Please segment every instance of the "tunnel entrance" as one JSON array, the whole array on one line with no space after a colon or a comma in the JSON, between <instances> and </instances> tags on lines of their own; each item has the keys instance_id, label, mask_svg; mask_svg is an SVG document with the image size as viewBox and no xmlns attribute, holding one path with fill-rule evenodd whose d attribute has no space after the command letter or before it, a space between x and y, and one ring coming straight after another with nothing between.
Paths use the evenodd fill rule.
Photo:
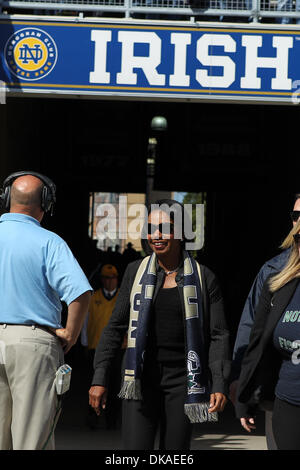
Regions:
<instances>
[{"instance_id":1,"label":"tunnel entrance","mask_svg":"<svg viewBox=\"0 0 300 470\"><path fill-rule=\"evenodd\" d=\"M206 103L189 103L31 98L7 98L7 106L1 106L1 150L1 179L13 171L28 169L44 173L54 180L57 186L57 203L54 217L46 216L44 226L59 233L68 243L88 275L93 263L88 250L90 242L88 234L90 203L90 194L95 192L145 194L148 190L147 159L149 155L149 139L156 139L155 167L152 176L152 191L161 192L206 193L206 216L205 243L199 254L199 260L215 271L220 279L227 304L230 326L235 331L247 293L259 267L278 252L278 248L291 226L289 214L293 204L294 193L299 191L299 159L297 153L297 126L299 110L297 106L220 104ZM153 116L165 116L168 128L162 132L150 129Z\"/></svg>"}]
</instances>

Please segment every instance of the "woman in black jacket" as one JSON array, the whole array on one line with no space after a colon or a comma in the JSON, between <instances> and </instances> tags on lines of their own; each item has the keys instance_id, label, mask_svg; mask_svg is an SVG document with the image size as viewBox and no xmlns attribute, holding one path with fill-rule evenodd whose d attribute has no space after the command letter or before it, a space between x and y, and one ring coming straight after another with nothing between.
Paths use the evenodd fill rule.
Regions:
<instances>
[{"instance_id":1,"label":"woman in black jacket","mask_svg":"<svg viewBox=\"0 0 300 470\"><path fill-rule=\"evenodd\" d=\"M125 360L123 385L119 395L123 400L122 431L124 449L149 450L154 449L155 435L160 425L160 449L189 449L192 423L217 420L217 412L222 411L226 403L227 381L230 369L229 333L226 324L220 288L214 275L207 267L199 266L184 248L184 207L176 201L160 200L149 214L143 244L151 254L143 259L129 264L124 276L114 311L97 347L94 364L95 371L90 392L90 404L98 415L104 406L110 365L115 354L127 333L127 348Z\"/></svg>"},{"instance_id":2,"label":"woman in black jacket","mask_svg":"<svg viewBox=\"0 0 300 470\"><path fill-rule=\"evenodd\" d=\"M274 436L278 449L300 449L300 433L299 428L300 418L300 281L300 221L293 228L283 243L282 248L292 247L287 264L281 272L268 278L264 284L257 309L248 347L244 357L238 386L236 411L243 427L250 432L255 426L255 413L258 406L267 409L273 409L272 423Z\"/></svg>"}]
</instances>

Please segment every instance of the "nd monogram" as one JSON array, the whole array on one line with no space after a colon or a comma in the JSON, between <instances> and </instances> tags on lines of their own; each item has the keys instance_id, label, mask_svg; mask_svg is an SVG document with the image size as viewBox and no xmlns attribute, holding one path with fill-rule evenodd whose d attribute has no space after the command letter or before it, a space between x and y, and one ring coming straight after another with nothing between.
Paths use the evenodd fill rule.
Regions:
<instances>
[{"instance_id":1,"label":"nd monogram","mask_svg":"<svg viewBox=\"0 0 300 470\"><path fill-rule=\"evenodd\" d=\"M57 59L57 48L53 39L49 34L42 30L37 28L25 28L15 32L8 40L5 47L5 60L9 69L18 79L30 81L39 80L47 76L54 69Z\"/></svg>"}]
</instances>

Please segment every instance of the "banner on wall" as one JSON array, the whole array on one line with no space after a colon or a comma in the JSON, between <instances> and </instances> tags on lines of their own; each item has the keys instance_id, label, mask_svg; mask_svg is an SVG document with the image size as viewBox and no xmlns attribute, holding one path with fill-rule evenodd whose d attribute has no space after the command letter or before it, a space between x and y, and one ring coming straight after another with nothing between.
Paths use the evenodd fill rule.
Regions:
<instances>
[{"instance_id":1,"label":"banner on wall","mask_svg":"<svg viewBox=\"0 0 300 470\"><path fill-rule=\"evenodd\" d=\"M28 93L40 94L89 95L104 97L126 97L174 100L219 100L284 103L289 104L298 103L300 94L300 31L293 27L286 29L269 25L254 26L228 25L201 26L197 25L184 26L174 22L174 26L130 22L126 20L93 22L89 21L21 20L0 19L0 79L7 91L19 94Z\"/></svg>"}]
</instances>

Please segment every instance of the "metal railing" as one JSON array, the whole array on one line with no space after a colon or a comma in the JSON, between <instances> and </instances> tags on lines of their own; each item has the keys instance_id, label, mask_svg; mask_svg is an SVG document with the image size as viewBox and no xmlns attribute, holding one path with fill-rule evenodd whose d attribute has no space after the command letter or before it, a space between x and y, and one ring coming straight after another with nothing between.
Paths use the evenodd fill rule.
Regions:
<instances>
[{"instance_id":1,"label":"metal railing","mask_svg":"<svg viewBox=\"0 0 300 470\"><path fill-rule=\"evenodd\" d=\"M39 15L49 15L53 14L60 15L70 15L70 13L93 16L114 16L153 19L192 20L199 19L204 20L210 17L218 21L238 21L242 18L247 21L254 22L264 21L281 23L285 24L292 23L300 24L300 0L35 0L0 0L0 12L17 13L21 10Z\"/></svg>"}]
</instances>

